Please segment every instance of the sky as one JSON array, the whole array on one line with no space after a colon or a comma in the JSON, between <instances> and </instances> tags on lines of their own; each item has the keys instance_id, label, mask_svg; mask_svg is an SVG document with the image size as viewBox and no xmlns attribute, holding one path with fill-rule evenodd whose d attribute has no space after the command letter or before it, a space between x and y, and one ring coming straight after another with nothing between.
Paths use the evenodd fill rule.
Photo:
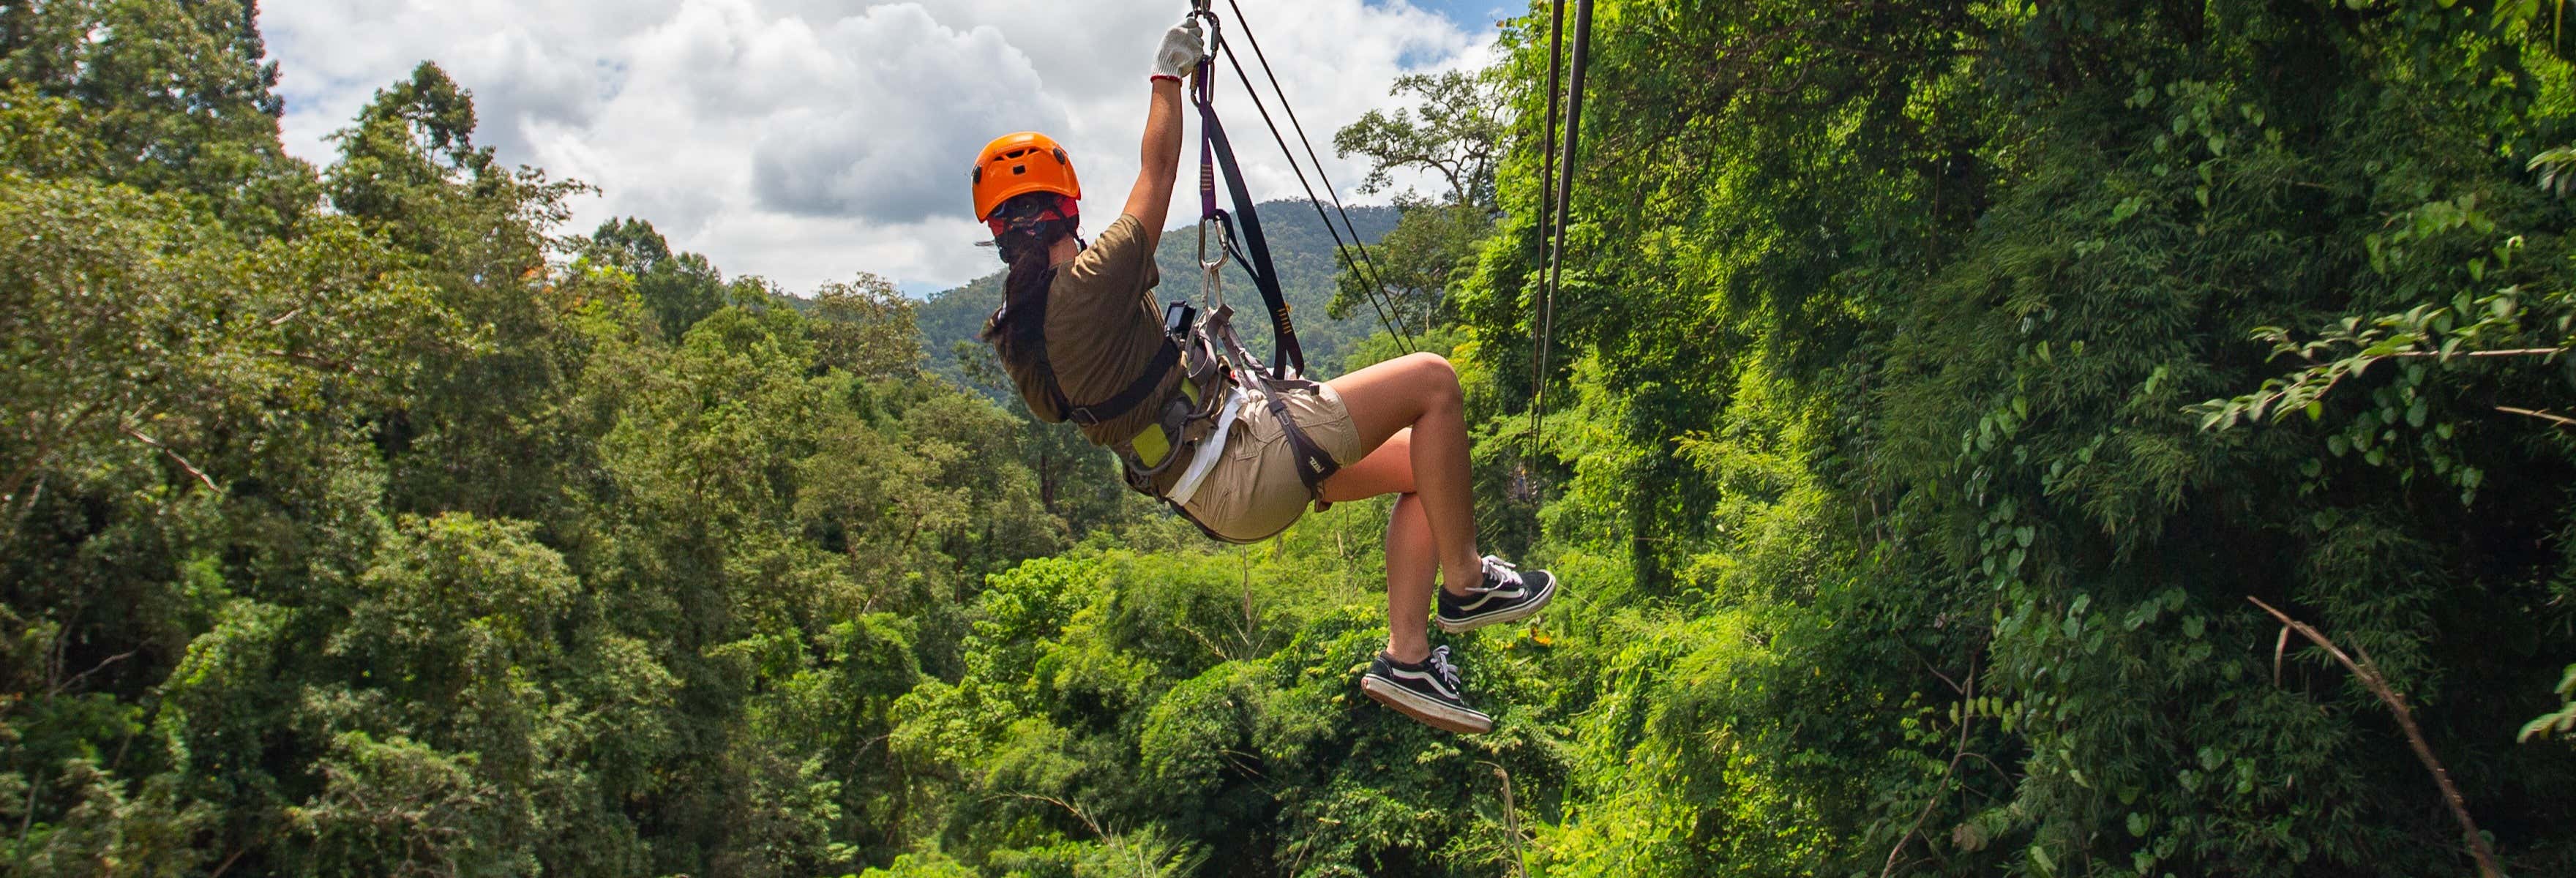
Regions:
<instances>
[{"instance_id":1,"label":"sky","mask_svg":"<svg viewBox=\"0 0 2576 878\"><path fill-rule=\"evenodd\" d=\"M569 233L624 215L647 218L679 249L703 253L730 275L761 274L793 293L872 271L917 294L952 287L1000 267L970 209L966 171L983 142L1013 130L1045 130L1067 145L1095 216L1120 204L1135 176L1153 49L1189 6L1182 0L519 0L270 0L260 20L271 57L282 65L283 135L289 152L324 166L336 152L330 140L378 90L431 59L476 97L477 139L508 165L531 165L603 190L577 200ZM1504 4L1483 0L1262 0L1241 6L1346 201L1385 202L1349 192L1366 168L1331 155L1330 134L1370 109L1395 105L1386 90L1398 74L1483 66ZM1229 75L1218 97L1257 198L1303 196L1288 165ZM1188 216L1196 193L1181 191L1172 217ZM1196 161L1193 149L1182 170L1185 191Z\"/></svg>"}]
</instances>

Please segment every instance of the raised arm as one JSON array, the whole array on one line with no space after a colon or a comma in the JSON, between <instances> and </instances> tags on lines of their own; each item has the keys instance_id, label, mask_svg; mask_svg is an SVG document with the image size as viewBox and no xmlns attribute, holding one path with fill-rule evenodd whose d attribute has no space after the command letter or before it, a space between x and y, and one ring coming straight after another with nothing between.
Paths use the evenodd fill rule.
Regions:
<instances>
[{"instance_id":1,"label":"raised arm","mask_svg":"<svg viewBox=\"0 0 2576 878\"><path fill-rule=\"evenodd\" d=\"M1155 56L1149 110L1142 141L1139 176L1122 212L1139 220L1143 244L1149 253L1158 244L1175 184L1182 143L1182 78L1194 71L1204 54L1202 30L1196 19L1187 19L1167 32Z\"/></svg>"},{"instance_id":2,"label":"raised arm","mask_svg":"<svg viewBox=\"0 0 2576 878\"><path fill-rule=\"evenodd\" d=\"M1178 80L1158 78L1152 81L1152 95L1141 148L1140 172L1123 212L1138 219L1148 252L1156 245L1166 222L1170 200L1174 191L1181 148L1183 126L1181 118L1182 88Z\"/></svg>"}]
</instances>

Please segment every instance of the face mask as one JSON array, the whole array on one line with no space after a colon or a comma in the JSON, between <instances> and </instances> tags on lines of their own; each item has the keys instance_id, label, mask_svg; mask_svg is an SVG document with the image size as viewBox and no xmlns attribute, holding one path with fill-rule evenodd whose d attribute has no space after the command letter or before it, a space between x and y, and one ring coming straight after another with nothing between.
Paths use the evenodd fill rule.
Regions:
<instances>
[{"instance_id":1,"label":"face mask","mask_svg":"<svg viewBox=\"0 0 2576 878\"><path fill-rule=\"evenodd\" d=\"M1058 236L1071 233L1079 223L1078 202L1068 197L1058 196L1050 203L1042 202L1042 207L1019 200L1007 205L987 222L1004 263L1015 261L1013 242L1030 239L1051 241Z\"/></svg>"}]
</instances>

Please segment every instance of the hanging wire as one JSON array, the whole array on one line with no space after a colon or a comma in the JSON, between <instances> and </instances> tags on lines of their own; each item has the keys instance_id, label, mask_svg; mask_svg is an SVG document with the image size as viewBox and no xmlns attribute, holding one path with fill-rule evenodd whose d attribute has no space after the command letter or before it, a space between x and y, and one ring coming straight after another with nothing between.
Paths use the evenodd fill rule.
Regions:
<instances>
[{"instance_id":1,"label":"hanging wire","mask_svg":"<svg viewBox=\"0 0 2576 878\"><path fill-rule=\"evenodd\" d=\"M1543 206L1539 217L1541 242L1548 241L1553 210L1553 196L1556 185L1555 159L1558 142L1557 128L1561 87L1562 50L1561 45L1565 0L1551 0L1551 26L1549 38L1549 64L1545 124L1545 146L1541 149L1543 168L1541 197L1550 203ZM1551 250L1549 257L1552 264L1554 254Z\"/></svg>"},{"instance_id":2,"label":"hanging wire","mask_svg":"<svg viewBox=\"0 0 2576 878\"><path fill-rule=\"evenodd\" d=\"M1338 253L1346 263L1352 265L1356 274L1359 262L1349 255L1340 232L1323 212L1321 199L1316 198L1311 183L1307 180L1302 167L1297 164L1284 136L1276 126L1264 103L1259 97L1235 53L1222 52L1234 68L1275 140L1289 159L1291 166L1314 209L1335 241ZM1370 291L1368 299L1390 334L1411 347L1413 342L1399 324L1388 317L1388 308L1380 306L1379 301L1384 294L1383 286L1364 274L1361 279Z\"/></svg>"},{"instance_id":3,"label":"hanging wire","mask_svg":"<svg viewBox=\"0 0 2576 878\"><path fill-rule=\"evenodd\" d=\"M1561 81L1564 0L1551 0L1551 24L1548 43L1549 66L1544 125L1545 137L1541 148L1543 169L1539 223L1539 238L1547 250L1543 270L1555 264L1557 254L1550 233L1555 211L1556 168L1555 159L1559 145L1557 129ZM1538 440L1541 427L1541 414L1535 398L1545 379L1538 354L1542 344L1540 323L1534 320L1531 325L1532 337L1530 383L1534 397L1529 419L1527 447L1522 468L1516 475L1516 487L1527 491L1527 461L1535 459L1540 450ZM1542 272L1538 293L1545 297L1548 280Z\"/></svg>"},{"instance_id":4,"label":"hanging wire","mask_svg":"<svg viewBox=\"0 0 2576 878\"><path fill-rule=\"evenodd\" d=\"M1560 288L1566 234L1572 196L1588 59L1592 0L1577 0L1575 34L1563 148L1563 176L1557 180L1552 247L1535 354L1539 380L1534 386L1532 409L1531 452L1534 457L1541 444L1544 426L1545 395L1552 354L1553 306L1556 291Z\"/></svg>"},{"instance_id":5,"label":"hanging wire","mask_svg":"<svg viewBox=\"0 0 2576 878\"><path fill-rule=\"evenodd\" d=\"M1256 58L1308 158L1342 220L1342 228L1349 231L1350 246L1359 251L1356 260L1342 247L1342 235L1322 209L1324 200L1316 197L1285 138L1275 124L1243 66L1233 53L1225 54L1290 163L1316 212L1336 241L1337 252L1366 287L1374 309L1380 299L1386 300L1380 320L1409 352L1420 350L1418 340L1399 322L1387 319L1386 312L1400 313L1382 281L1383 276L1347 215L1346 209L1278 81L1252 29L1235 0L1227 0L1236 17L1236 26L1255 51Z\"/></svg>"}]
</instances>

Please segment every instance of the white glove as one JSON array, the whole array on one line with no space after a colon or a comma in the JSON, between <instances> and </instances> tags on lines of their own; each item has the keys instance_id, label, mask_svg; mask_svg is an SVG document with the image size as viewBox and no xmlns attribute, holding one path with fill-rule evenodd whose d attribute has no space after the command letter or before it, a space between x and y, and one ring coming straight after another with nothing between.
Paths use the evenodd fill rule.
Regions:
<instances>
[{"instance_id":1,"label":"white glove","mask_svg":"<svg viewBox=\"0 0 2576 878\"><path fill-rule=\"evenodd\" d=\"M1200 62L1207 56L1203 28L1196 18L1192 17L1173 27L1166 33L1156 53L1153 63L1152 76L1159 77L1164 76L1185 79L1196 70Z\"/></svg>"}]
</instances>

